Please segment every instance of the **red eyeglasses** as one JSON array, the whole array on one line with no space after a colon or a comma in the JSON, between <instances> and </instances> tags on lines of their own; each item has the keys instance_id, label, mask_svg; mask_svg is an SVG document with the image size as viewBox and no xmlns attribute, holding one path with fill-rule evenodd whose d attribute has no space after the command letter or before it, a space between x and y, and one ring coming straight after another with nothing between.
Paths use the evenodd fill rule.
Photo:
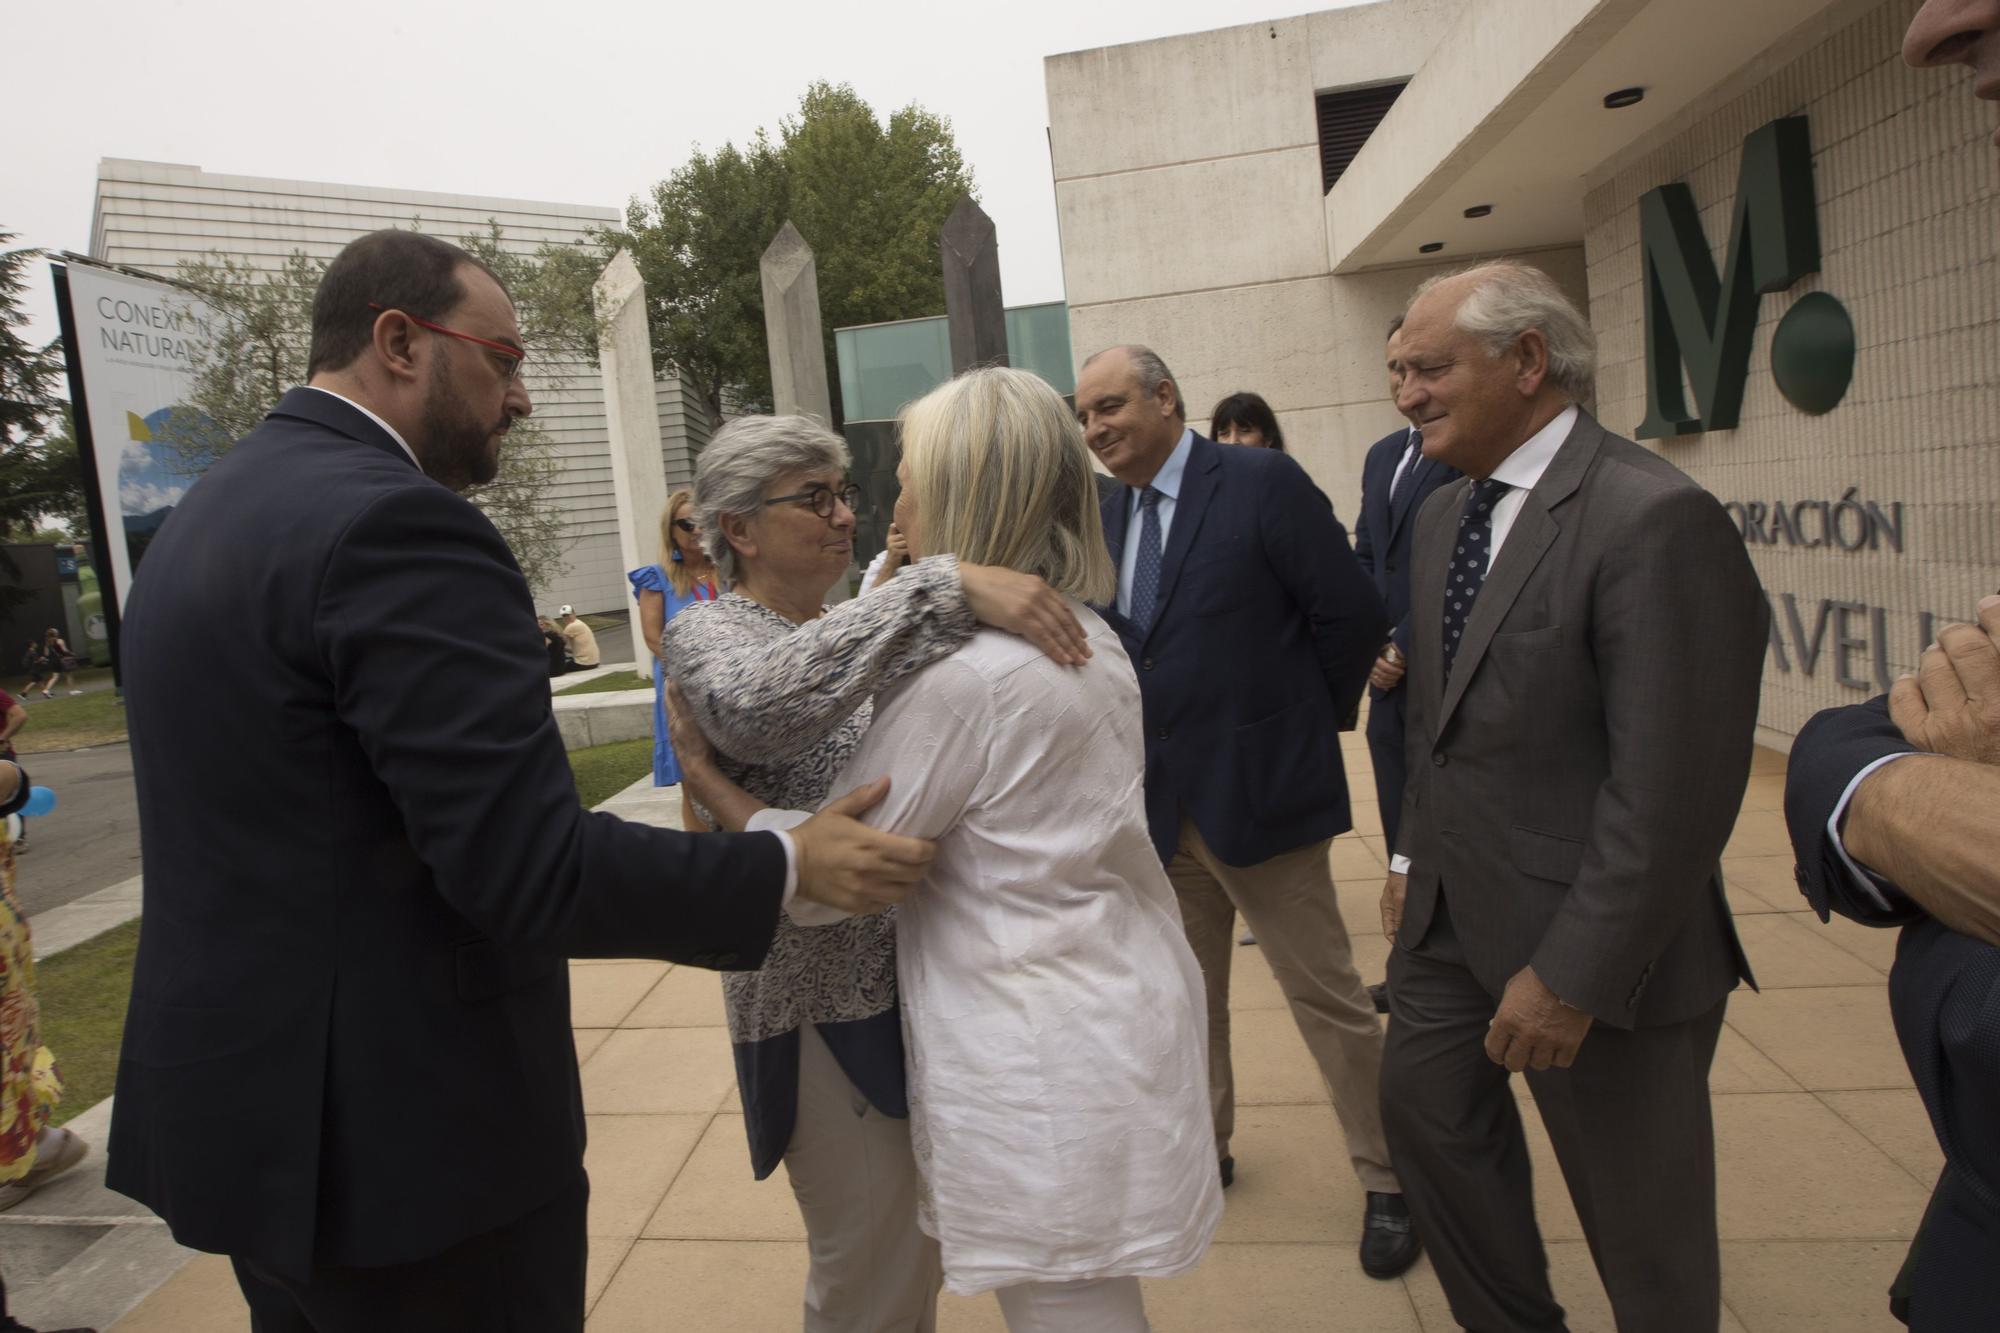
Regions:
<instances>
[{"instance_id":1,"label":"red eyeglasses","mask_svg":"<svg viewBox=\"0 0 2000 1333\"><path fill-rule=\"evenodd\" d=\"M405 311L396 310L413 323L428 330L479 345L497 354L495 358L505 378L511 380L517 377L525 360L525 352L521 349L466 333L414 316ZM384 314L392 309L371 301L367 308Z\"/></svg>"}]
</instances>

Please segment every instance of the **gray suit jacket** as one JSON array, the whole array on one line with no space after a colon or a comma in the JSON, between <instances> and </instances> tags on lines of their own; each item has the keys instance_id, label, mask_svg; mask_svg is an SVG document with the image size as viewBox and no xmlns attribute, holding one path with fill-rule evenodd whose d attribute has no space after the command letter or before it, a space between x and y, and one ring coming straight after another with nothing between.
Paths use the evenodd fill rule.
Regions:
<instances>
[{"instance_id":1,"label":"gray suit jacket","mask_svg":"<svg viewBox=\"0 0 2000 1333\"><path fill-rule=\"evenodd\" d=\"M1413 859L1399 945L1417 947L1443 893L1473 974L1494 995L1526 964L1565 1001L1618 1028L1681 1022L1709 1009L1749 973L1724 898L1718 862L1747 786L1769 611L1739 534L1714 498L1663 458L1608 432L1584 413L1521 508L1476 602L1447 684L1442 667L1442 600L1467 480L1438 489L1419 514L1414 558L1406 790L1399 849Z\"/></svg>"}]
</instances>

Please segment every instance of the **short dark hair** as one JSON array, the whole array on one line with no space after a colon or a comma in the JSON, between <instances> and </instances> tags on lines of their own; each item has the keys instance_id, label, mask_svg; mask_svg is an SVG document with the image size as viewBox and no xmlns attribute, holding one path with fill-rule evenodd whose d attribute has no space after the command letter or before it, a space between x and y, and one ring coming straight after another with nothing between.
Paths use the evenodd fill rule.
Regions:
<instances>
[{"instance_id":1,"label":"short dark hair","mask_svg":"<svg viewBox=\"0 0 2000 1333\"><path fill-rule=\"evenodd\" d=\"M1282 434L1273 411L1261 396L1250 392L1239 392L1227 396L1217 403L1211 414L1209 434L1212 439L1231 426L1247 427L1259 430L1267 446L1281 453L1286 452Z\"/></svg>"},{"instance_id":2,"label":"short dark hair","mask_svg":"<svg viewBox=\"0 0 2000 1333\"><path fill-rule=\"evenodd\" d=\"M465 290L460 271L466 265L487 273L505 290L505 284L487 265L450 243L413 231L386 229L369 233L348 244L327 268L313 301L308 376L349 367L372 341L372 331L380 312L370 305L399 310L418 319L439 320L464 301Z\"/></svg>"}]
</instances>

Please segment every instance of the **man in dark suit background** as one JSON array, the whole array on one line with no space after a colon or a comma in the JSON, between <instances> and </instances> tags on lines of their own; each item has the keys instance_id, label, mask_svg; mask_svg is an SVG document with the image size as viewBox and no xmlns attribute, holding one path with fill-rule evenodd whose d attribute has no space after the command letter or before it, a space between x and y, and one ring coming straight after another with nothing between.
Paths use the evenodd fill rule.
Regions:
<instances>
[{"instance_id":1,"label":"man in dark suit background","mask_svg":"<svg viewBox=\"0 0 2000 1333\"><path fill-rule=\"evenodd\" d=\"M1355 529L1355 555L1381 595L1392 625L1392 634L1371 668L1369 683L1370 708L1366 730L1379 813L1387 846L1395 848L1406 781L1404 680L1410 651L1410 563L1416 515L1431 492L1461 476L1455 468L1424 456L1421 433L1412 424L1372 444L1364 460L1361 506ZM1391 321L1385 354L1392 400L1399 394L1403 377L1397 349L1402 316ZM1377 1012L1388 1012L1385 983L1368 987Z\"/></svg>"},{"instance_id":2,"label":"man in dark suit background","mask_svg":"<svg viewBox=\"0 0 2000 1333\"><path fill-rule=\"evenodd\" d=\"M1405 379L1397 406L1418 419L1427 454L1467 474L1429 499L1418 519L1412 586L1408 793L1382 913L1393 942L1383 1096L1388 1139L1455 1319L1471 1329L1562 1330L1533 1208L1527 1148L1509 1080L1524 1068L1622 1332L1713 1330L1721 1312L1709 1071L1729 992L1748 974L1723 894L1718 864L1747 784L1767 631L1765 602L1737 531L1714 497L1657 455L1606 432L1577 406L1590 387L1596 346L1588 323L1545 273L1498 262L1424 284L1399 335Z\"/></svg>"},{"instance_id":3,"label":"man in dark suit background","mask_svg":"<svg viewBox=\"0 0 2000 1333\"><path fill-rule=\"evenodd\" d=\"M121 644L145 855L144 922L116 1091L107 1182L156 1210L185 1245L230 1254L258 1333L580 1330L585 1263L583 1111L569 1016L566 956L646 956L720 969L757 967L791 893L864 907L897 897L929 856L924 844L884 838L843 817L790 837L681 834L581 811L552 714L529 590L496 529L458 490L493 478L507 428L530 411L514 308L498 278L459 249L416 233L385 231L352 242L329 267L313 304L310 378L194 486L154 541L127 605ZM222 622L233 626L229 654L188 654Z\"/></svg>"},{"instance_id":4,"label":"man in dark suit background","mask_svg":"<svg viewBox=\"0 0 2000 1333\"><path fill-rule=\"evenodd\" d=\"M1419 1253L1382 1137L1379 1106L1380 1027L1357 973L1331 878L1328 844L1351 826L1338 727L1354 706L1389 623L1326 500L1295 461L1278 451L1219 446L1189 430L1178 386L1159 357L1144 347L1115 347L1091 357L1079 372L1075 400L1087 443L1115 480L1100 478L1107 545L1120 570L1116 607L1105 608L1138 673L1145 715L1147 811L1154 844L1178 892L1184 924L1208 986L1210 1079L1219 1159L1225 1185L1233 1178L1234 1107L1227 1004L1234 915L1239 910L1263 948L1331 1094L1353 1165L1367 1193L1360 1262L1372 1276L1394 1276Z\"/></svg>"},{"instance_id":5,"label":"man in dark suit background","mask_svg":"<svg viewBox=\"0 0 2000 1333\"><path fill-rule=\"evenodd\" d=\"M1801 888L1823 920L1832 910L1867 925L1904 927L1888 986L1895 1029L1946 1160L1919 1232L1891 1289L1891 1310L1920 1333L1949 1333L1992 1326L2000 1301L2000 1054L2000 778L2000 597L1986 597L1978 604L1978 626L1950 626L1922 656L1919 672L1868 703L1823 711L1797 735L1789 760L1785 804ZM2000 0L1929 0L1905 35L1903 57L1912 67L1966 64L1974 70L1974 96L2000 102Z\"/></svg>"}]
</instances>

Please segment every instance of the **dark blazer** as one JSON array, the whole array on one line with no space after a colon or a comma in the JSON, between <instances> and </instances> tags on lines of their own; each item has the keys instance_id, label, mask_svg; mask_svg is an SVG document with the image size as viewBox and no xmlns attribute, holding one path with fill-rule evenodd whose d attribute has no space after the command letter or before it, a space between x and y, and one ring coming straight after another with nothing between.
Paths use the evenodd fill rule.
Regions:
<instances>
[{"instance_id":1,"label":"dark blazer","mask_svg":"<svg viewBox=\"0 0 2000 1333\"><path fill-rule=\"evenodd\" d=\"M1470 615L1447 685L1442 663L1442 605L1467 480L1437 490L1419 514L1415 553L1406 790L1399 849L1413 858L1399 942L1413 948L1424 938L1442 890L1472 973L1494 996L1526 964L1563 999L1616 1028L1680 1022L1709 1011L1748 973L1723 893L1719 861L1747 785L1769 610L1739 535L1717 501L1673 465L1582 415L1521 508Z\"/></svg>"},{"instance_id":2,"label":"dark blazer","mask_svg":"<svg viewBox=\"0 0 2000 1333\"><path fill-rule=\"evenodd\" d=\"M1416 515L1432 492L1462 476L1454 467L1417 455L1403 494L1392 507L1390 497L1396 470L1407 447L1411 430L1407 427L1373 443L1364 459L1361 506L1355 530L1354 554L1382 598L1392 623L1394 641L1407 658L1409 647L1410 568Z\"/></svg>"},{"instance_id":3,"label":"dark blazer","mask_svg":"<svg viewBox=\"0 0 2000 1333\"><path fill-rule=\"evenodd\" d=\"M237 1255L301 1280L314 1264L383 1266L418 1260L528 1213L580 1182L584 1129L565 956L647 956L718 968L755 968L770 945L786 875L782 846L769 836L682 835L581 811L556 725L529 590L497 531L476 507L425 476L382 429L343 400L300 388L190 489L147 552L125 610L121 649L144 850L144 915L110 1133L108 1184L155 1209L187 1246Z\"/></svg>"},{"instance_id":4,"label":"dark blazer","mask_svg":"<svg viewBox=\"0 0 2000 1333\"><path fill-rule=\"evenodd\" d=\"M1325 496L1292 458L1273 450L1220 445L1195 435L1167 538L1153 623L1143 637L1113 606L1102 610L1119 635L1138 675L1145 714L1147 815L1153 842L1164 863L1174 854L1184 810L1222 862L1245 867L1352 828L1339 735L1339 720L1352 714L1389 622ZM1113 562L1123 554L1130 490L1100 475L1101 514Z\"/></svg>"},{"instance_id":5,"label":"dark blazer","mask_svg":"<svg viewBox=\"0 0 2000 1333\"><path fill-rule=\"evenodd\" d=\"M1432 492L1462 475L1449 465L1417 455L1395 504L1390 502L1396 470L1412 433L1407 427L1373 444L1364 461L1361 508L1356 527L1355 555L1382 598L1394 627L1391 636L1407 662L1410 652L1409 618L1411 561L1417 512ZM1366 730L1382 828L1392 848L1400 833L1401 808L1406 784L1406 679L1387 691L1370 687L1371 704Z\"/></svg>"},{"instance_id":6,"label":"dark blazer","mask_svg":"<svg viewBox=\"0 0 2000 1333\"><path fill-rule=\"evenodd\" d=\"M2000 1029L1991 1018L2000 1008L2000 949L1944 927L1891 885L1883 886L1886 910L1856 885L1827 834L1827 824L1850 780L1867 765L1887 755L1914 752L1888 715L1885 696L1867 703L1824 711L1810 721L1793 743L1784 798L1800 887L1823 920L1831 910L1871 926L1905 925L1888 985L1891 1012L1903 1051L1947 1161L1904 1276L1908 1321L1916 1331L1987 1328L2000 1306L2000 1125Z\"/></svg>"}]
</instances>

